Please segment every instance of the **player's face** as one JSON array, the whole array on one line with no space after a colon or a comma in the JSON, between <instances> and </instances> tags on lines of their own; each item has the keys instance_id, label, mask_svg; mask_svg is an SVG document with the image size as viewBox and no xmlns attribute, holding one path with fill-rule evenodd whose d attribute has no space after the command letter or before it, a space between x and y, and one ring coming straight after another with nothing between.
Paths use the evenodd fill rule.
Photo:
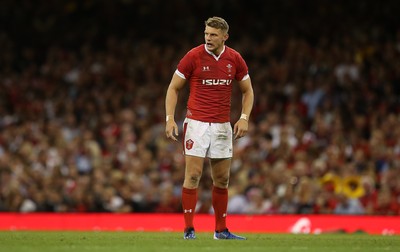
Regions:
<instances>
[{"instance_id":1,"label":"player's face","mask_svg":"<svg viewBox=\"0 0 400 252\"><path fill-rule=\"evenodd\" d=\"M207 26L206 25L204 34L205 36L205 40L206 48L210 51L217 55L219 55L221 52L223 48L224 43L228 38L228 34L223 32L222 30Z\"/></svg>"}]
</instances>

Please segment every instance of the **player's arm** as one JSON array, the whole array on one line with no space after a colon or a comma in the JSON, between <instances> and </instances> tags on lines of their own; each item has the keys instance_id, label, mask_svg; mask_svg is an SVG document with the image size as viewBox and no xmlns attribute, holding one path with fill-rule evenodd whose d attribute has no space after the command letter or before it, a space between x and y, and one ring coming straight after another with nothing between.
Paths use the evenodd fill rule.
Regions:
<instances>
[{"instance_id":1,"label":"player's arm","mask_svg":"<svg viewBox=\"0 0 400 252\"><path fill-rule=\"evenodd\" d=\"M239 82L239 87L242 93L242 110L241 115L239 119L235 124L234 127L234 138L236 139L242 137L247 134L248 128L248 122L253 105L254 101L254 94L250 77L246 79Z\"/></svg>"},{"instance_id":2,"label":"player's arm","mask_svg":"<svg viewBox=\"0 0 400 252\"><path fill-rule=\"evenodd\" d=\"M170 138L176 141L177 141L178 131L178 127L174 119L174 116L177 103L178 99L178 95L181 88L182 89L185 84L186 80L182 78L176 73L174 73L166 93L165 105L166 113L166 126L165 131L167 138Z\"/></svg>"}]
</instances>

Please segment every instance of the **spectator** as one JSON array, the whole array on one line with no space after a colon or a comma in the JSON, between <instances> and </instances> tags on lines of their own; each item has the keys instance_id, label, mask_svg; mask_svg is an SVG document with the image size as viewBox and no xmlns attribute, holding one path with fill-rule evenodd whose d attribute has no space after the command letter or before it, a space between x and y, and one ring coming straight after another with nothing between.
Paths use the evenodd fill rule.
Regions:
<instances>
[{"instance_id":1,"label":"spectator","mask_svg":"<svg viewBox=\"0 0 400 252\"><path fill-rule=\"evenodd\" d=\"M338 203L335 208L333 213L335 214L344 215L359 215L364 214L364 209L360 201L356 198L350 198L343 194L339 194L338 197Z\"/></svg>"}]
</instances>

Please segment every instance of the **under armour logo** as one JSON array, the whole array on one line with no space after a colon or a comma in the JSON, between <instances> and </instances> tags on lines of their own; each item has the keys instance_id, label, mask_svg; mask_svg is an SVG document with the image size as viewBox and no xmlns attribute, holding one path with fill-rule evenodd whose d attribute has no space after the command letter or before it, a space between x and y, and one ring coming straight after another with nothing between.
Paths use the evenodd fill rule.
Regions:
<instances>
[{"instance_id":1,"label":"under armour logo","mask_svg":"<svg viewBox=\"0 0 400 252\"><path fill-rule=\"evenodd\" d=\"M209 66L203 66L203 69L201 70L206 71L210 71Z\"/></svg>"},{"instance_id":2,"label":"under armour logo","mask_svg":"<svg viewBox=\"0 0 400 252\"><path fill-rule=\"evenodd\" d=\"M192 213L192 209L184 209L184 213Z\"/></svg>"}]
</instances>

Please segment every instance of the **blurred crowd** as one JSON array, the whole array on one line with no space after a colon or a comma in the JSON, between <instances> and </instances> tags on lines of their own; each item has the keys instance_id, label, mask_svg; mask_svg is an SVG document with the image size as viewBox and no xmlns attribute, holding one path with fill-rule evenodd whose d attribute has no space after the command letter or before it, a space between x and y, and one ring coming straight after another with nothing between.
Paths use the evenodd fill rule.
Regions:
<instances>
[{"instance_id":1,"label":"blurred crowd","mask_svg":"<svg viewBox=\"0 0 400 252\"><path fill-rule=\"evenodd\" d=\"M232 214L347 214L400 215L400 26L397 1L387 1L384 6L377 1L260 1L248 0L245 7L238 1L213 2L212 8L204 1L137 1L131 0L109 1L40 1L36 2L4 0L0 4L0 187L0 212L144 212L181 213L180 198L184 172L184 159L180 143L168 141L164 133L165 119L164 104L165 92L179 59L192 47L203 42L204 20L213 15L223 15L232 26L227 44L242 53L248 64L255 92L255 100L248 136L235 141L230 182L228 212ZM207 162L199 190L199 199L196 211L200 213L212 213L210 171ZM232 124L240 117L240 91L235 87L232 96ZM184 118L187 91L180 95L175 118L180 126Z\"/></svg>"}]
</instances>

